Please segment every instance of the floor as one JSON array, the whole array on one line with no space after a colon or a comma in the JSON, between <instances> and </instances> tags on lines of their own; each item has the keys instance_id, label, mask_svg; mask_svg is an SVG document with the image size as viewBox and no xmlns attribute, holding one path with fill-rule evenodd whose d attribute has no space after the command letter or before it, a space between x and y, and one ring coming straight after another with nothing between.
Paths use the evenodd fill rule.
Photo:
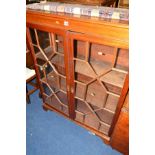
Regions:
<instances>
[{"instance_id":1,"label":"floor","mask_svg":"<svg viewBox=\"0 0 155 155\"><path fill-rule=\"evenodd\" d=\"M36 91L30 98L31 102L31 104L27 104L26 107L26 139L26 143L27 155L121 155L120 153L113 149L109 146L104 144L100 138L91 134L89 131L62 117L55 113L50 111L45 112L42 108L42 101L38 96L38 92L40 91Z\"/></svg>"}]
</instances>

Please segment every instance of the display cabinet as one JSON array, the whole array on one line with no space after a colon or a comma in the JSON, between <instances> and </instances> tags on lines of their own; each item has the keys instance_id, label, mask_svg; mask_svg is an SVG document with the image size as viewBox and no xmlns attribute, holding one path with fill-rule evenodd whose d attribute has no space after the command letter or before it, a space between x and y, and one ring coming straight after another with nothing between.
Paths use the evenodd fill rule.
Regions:
<instances>
[{"instance_id":1,"label":"display cabinet","mask_svg":"<svg viewBox=\"0 0 155 155\"><path fill-rule=\"evenodd\" d=\"M27 24L26 22L27 30L27 36L28 40L35 64L35 66L43 99L43 108L46 110L52 110L64 116L74 122L100 136L105 142L109 143L114 128L116 124L128 90L128 75L129 65L128 60L129 56L128 43L128 22L124 21L100 19L99 18L81 17L59 13L52 13L41 11L36 11L28 9L27 12Z\"/></svg>"}]
</instances>

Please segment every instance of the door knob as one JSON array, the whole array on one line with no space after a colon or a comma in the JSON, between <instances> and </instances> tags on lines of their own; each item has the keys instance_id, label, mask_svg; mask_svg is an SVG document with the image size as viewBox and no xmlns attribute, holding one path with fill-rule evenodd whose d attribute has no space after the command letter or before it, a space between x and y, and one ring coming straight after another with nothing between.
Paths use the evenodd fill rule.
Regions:
<instances>
[{"instance_id":1,"label":"door knob","mask_svg":"<svg viewBox=\"0 0 155 155\"><path fill-rule=\"evenodd\" d=\"M106 54L102 52L98 52L98 55L104 55Z\"/></svg>"},{"instance_id":2,"label":"door knob","mask_svg":"<svg viewBox=\"0 0 155 155\"><path fill-rule=\"evenodd\" d=\"M94 96L95 96L95 93L92 93L89 95Z\"/></svg>"}]
</instances>

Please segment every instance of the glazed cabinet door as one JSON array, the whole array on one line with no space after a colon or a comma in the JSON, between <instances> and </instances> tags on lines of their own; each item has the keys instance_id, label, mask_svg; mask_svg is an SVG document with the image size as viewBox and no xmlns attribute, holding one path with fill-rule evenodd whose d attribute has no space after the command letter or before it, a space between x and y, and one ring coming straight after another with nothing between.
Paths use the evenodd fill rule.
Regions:
<instances>
[{"instance_id":1,"label":"glazed cabinet door","mask_svg":"<svg viewBox=\"0 0 155 155\"><path fill-rule=\"evenodd\" d=\"M27 28L27 35L29 39L30 44L37 72L37 75L39 79L41 87L43 100L44 104L45 104L59 111L68 116L69 114L68 110L69 108L68 100L67 85L66 83L67 79L66 75L68 74L66 69L67 63L66 47L65 38L65 31L61 31L56 29L38 28L32 27L34 28Z\"/></svg>"},{"instance_id":2,"label":"glazed cabinet door","mask_svg":"<svg viewBox=\"0 0 155 155\"><path fill-rule=\"evenodd\" d=\"M123 97L126 93L128 88L128 83L124 84L128 77L128 49L123 49L119 47L113 47L108 44L104 39L83 34L71 32L70 35L70 44L72 67L71 76L73 76L72 92L74 95L75 121L76 120L108 136L113 125L115 123L117 115L120 110L122 103Z\"/></svg>"}]
</instances>

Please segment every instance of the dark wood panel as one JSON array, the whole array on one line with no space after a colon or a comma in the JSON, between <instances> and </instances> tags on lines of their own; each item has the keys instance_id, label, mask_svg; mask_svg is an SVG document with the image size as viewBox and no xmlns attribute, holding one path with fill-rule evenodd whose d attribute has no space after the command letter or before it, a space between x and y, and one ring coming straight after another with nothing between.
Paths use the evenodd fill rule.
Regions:
<instances>
[{"instance_id":1,"label":"dark wood panel","mask_svg":"<svg viewBox=\"0 0 155 155\"><path fill-rule=\"evenodd\" d=\"M119 46L126 49L128 48L128 22L124 22L115 21L111 21L96 19L85 17L72 17L72 16L60 13L55 13L51 14L39 11L37 11L27 10L26 18L27 22L27 26L30 26L35 25L40 28L44 26L49 27L47 28L56 27L65 30L69 30L82 33L88 32L86 33L92 35L96 36L97 42L102 39L97 39L100 38L104 38L101 40L104 40L105 44L115 46ZM68 26L65 26L64 23L66 21L68 22ZM94 30L94 26L95 24L95 28ZM89 40L91 37L90 35Z\"/></svg>"},{"instance_id":2,"label":"dark wood panel","mask_svg":"<svg viewBox=\"0 0 155 155\"><path fill-rule=\"evenodd\" d=\"M123 109L126 108L128 109L129 101L129 93L127 96L123 107L116 125L113 133L111 139L111 143L112 147L118 150L126 155L130 154L129 153L129 116L128 111L124 111Z\"/></svg>"},{"instance_id":3,"label":"dark wood panel","mask_svg":"<svg viewBox=\"0 0 155 155\"><path fill-rule=\"evenodd\" d=\"M30 68L34 68L34 64L31 52L29 51L27 52L26 53L26 67Z\"/></svg>"}]
</instances>

